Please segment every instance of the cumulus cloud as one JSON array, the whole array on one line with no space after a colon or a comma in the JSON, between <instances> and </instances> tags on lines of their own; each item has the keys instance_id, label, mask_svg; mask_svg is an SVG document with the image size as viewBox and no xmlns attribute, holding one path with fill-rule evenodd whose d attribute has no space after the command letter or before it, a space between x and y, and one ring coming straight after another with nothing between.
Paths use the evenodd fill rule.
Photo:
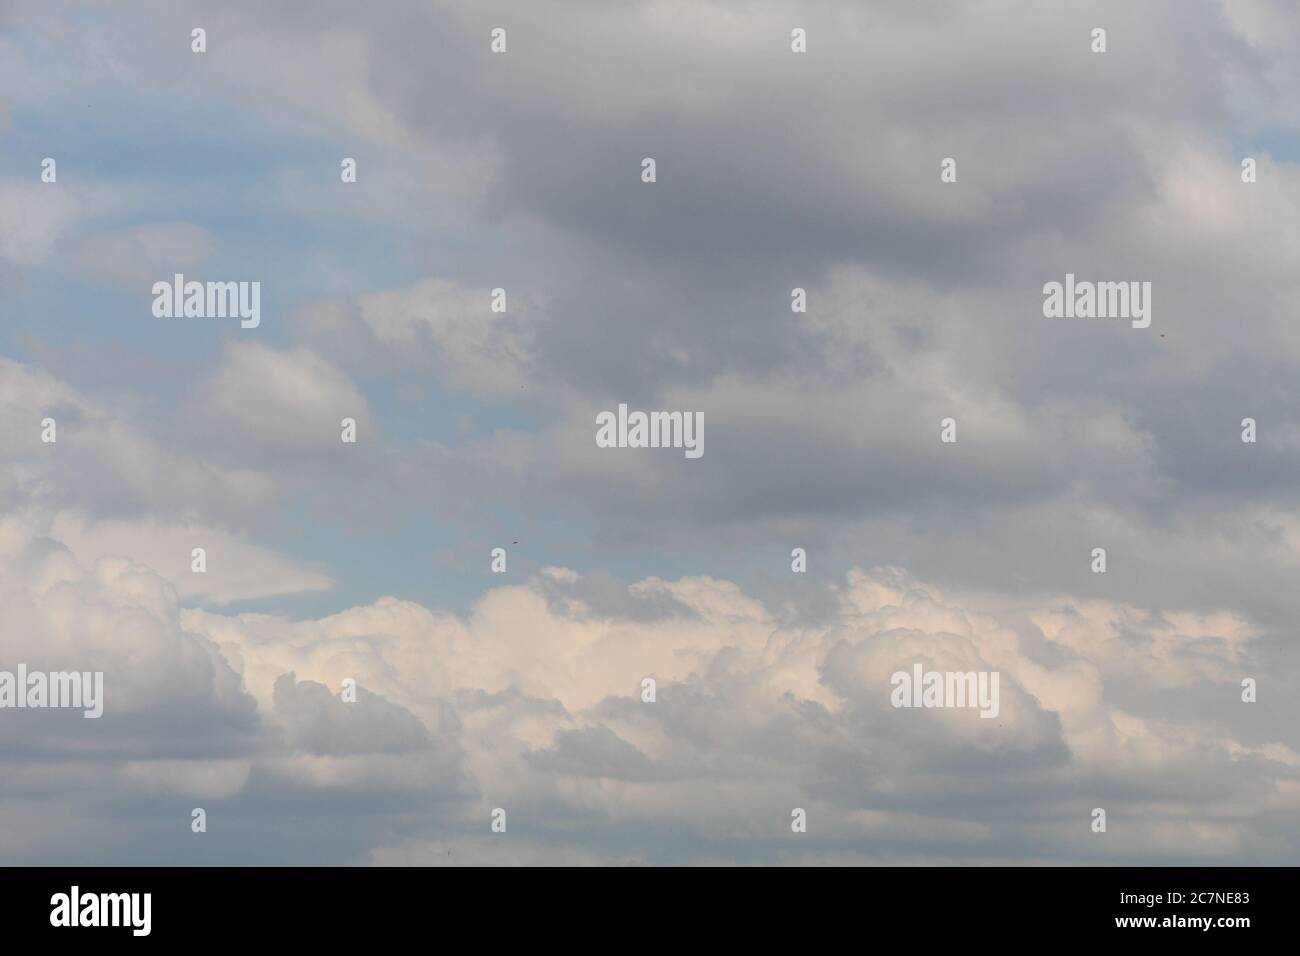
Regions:
<instances>
[{"instance_id":1,"label":"cumulus cloud","mask_svg":"<svg viewBox=\"0 0 1300 956\"><path fill-rule=\"evenodd\" d=\"M96 860L247 861L259 854L298 855L316 821L342 815L356 828L323 854L338 859L391 836L404 828L403 815L441 801L451 806L422 825L456 817L455 807L472 793L461 766L454 719L432 724L436 738L411 713L365 689L355 705L344 704L323 687L282 673L265 700L248 693L239 655L185 626L175 588L150 568L122 556L86 560L24 518L0 518L0 669L13 673L21 663L30 671L97 671L103 674L103 716L86 720L81 710L5 709L0 724L0 749L8 769L0 786L0 841L12 861L84 863ZM190 834L190 810L202 806L222 836L209 847ZM302 823L295 834L277 823L274 838L265 830L268 808L293 804ZM373 799L383 807L370 824L352 814L350 806Z\"/></svg>"},{"instance_id":2,"label":"cumulus cloud","mask_svg":"<svg viewBox=\"0 0 1300 956\"><path fill-rule=\"evenodd\" d=\"M1163 620L1108 602L1071 602L992 614L953 603L897 570L853 571L835 588L836 618L817 627L786 627L732 583L713 579L647 580L624 588L626 608L593 614L580 575L554 568L525 585L492 589L464 620L391 598L313 622L187 611L186 625L238 657L254 693L281 698L289 672L334 688L349 675L438 728L454 715L482 799L478 814L500 805L528 828L521 860L544 846L607 860L797 859L779 844L792 806L812 806L824 844L857 859L905 859L920 846L947 859L1193 860L1246 851L1285 858L1295 847L1272 845L1271 813L1293 813L1297 754L1277 737L1258 738L1262 724L1229 733L1211 716L1238 706L1240 676L1258 670L1250 629L1230 615L1171 614ZM917 711L892 707L890 675L918 663L928 670L995 670L1001 673L1001 709L994 721L969 710ZM452 828L424 849L385 847L374 858L406 854L433 862L450 846L458 859L477 859L478 845ZM1126 841L1087 843L1087 813L1104 804ZM1136 688L1200 699L1204 709L1171 718ZM651 593L672 597L653 618L627 609ZM641 702L642 678L658 680L657 701ZM657 838L628 849L633 833Z\"/></svg>"},{"instance_id":3,"label":"cumulus cloud","mask_svg":"<svg viewBox=\"0 0 1300 956\"><path fill-rule=\"evenodd\" d=\"M241 748L240 739L256 730L255 702L242 691L239 679L210 642L180 628L177 594L159 575L126 557L110 556L83 564L63 543L42 534L33 522L11 514L0 521L0 559L3 563L4 659L7 670L22 662L35 671L101 671L104 675L103 717L85 720L80 711L6 711L3 725L7 751L32 759L44 754L100 759L110 757L218 755Z\"/></svg>"},{"instance_id":4,"label":"cumulus cloud","mask_svg":"<svg viewBox=\"0 0 1300 956\"><path fill-rule=\"evenodd\" d=\"M8 518L0 527L6 660L49 669L104 670L107 702L101 722L33 710L6 721L8 774L0 799L9 822L30 819L29 800L71 802L92 816L129 795L139 803L131 833L185 829L189 805L206 806L215 822L227 815L237 838L227 855L251 854L252 830L289 801L325 818L351 813L349 837L315 853L333 861L481 861L495 854L474 835L493 806L505 807L523 835L515 863L539 858L655 862L834 859L868 861L913 859L1102 861L1281 860L1294 855L1293 834L1279 823L1297 810L1300 755L1269 727L1293 717L1294 700L1261 702L1258 720L1240 717L1240 679L1255 674L1271 698L1295 669L1265 671L1258 634L1231 613L1170 612L1159 617L1113 602L1072 600L1025 608L1003 594L964 607L896 569L854 570L832 587L833 618L821 624L785 623L735 584L714 578L647 579L625 586L554 567L523 584L493 588L464 617L389 598L316 620L186 609L163 577L124 557L87 561L28 522ZM919 663L926 670L999 672L1001 701L995 720L970 709L910 710L891 705L891 675ZM43 839L7 834L17 858L78 859L86 847L61 843L68 830L52 827ZM792 806L808 809L818 835L807 848L780 842ZM62 789L91 755L101 772L94 801L76 800ZM1086 840L1088 810L1103 805L1123 840ZM292 825L278 819L276 853L303 860ZM148 858L163 860L182 846L175 831ZM645 677L657 681L656 701L642 702ZM354 703L342 698L349 679L360 688Z\"/></svg>"}]
</instances>

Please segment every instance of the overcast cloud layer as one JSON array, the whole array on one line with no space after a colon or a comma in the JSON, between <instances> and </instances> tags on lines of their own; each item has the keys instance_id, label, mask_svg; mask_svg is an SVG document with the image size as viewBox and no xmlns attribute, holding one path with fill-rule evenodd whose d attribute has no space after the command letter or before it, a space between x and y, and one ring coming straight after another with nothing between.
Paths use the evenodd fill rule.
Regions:
<instances>
[{"instance_id":1,"label":"overcast cloud layer","mask_svg":"<svg viewBox=\"0 0 1300 956\"><path fill-rule=\"evenodd\" d=\"M1300 863L1300 389L1300 11L1288 0L776 2L43 3L0 0L0 668L103 670L106 714L0 710L0 863ZM1000 714L892 708L889 675L914 666L1001 673ZM595 414L618 406L702 412L706 453L597 448ZM1043 317L1043 284L1065 277L1152 282L1152 324ZM262 282L262 321L154 318L150 286L181 271L189 278ZM957 158L958 182L940 183L942 158ZM939 420L952 416L958 443L939 442ZM342 418L356 419L358 443L339 442ZM509 34L504 56L489 52L493 27ZM790 311L791 288L807 289L807 313ZM1090 52L1092 28L1107 29L1108 52ZM488 569L494 547L507 549L508 573ZM790 52L792 28L807 30L807 54ZM342 158L357 159L357 183L340 182ZM808 573L791 573L794 547L807 549ZM208 832L191 833L192 808L207 810ZM807 833L790 832L793 807L807 810ZM488 309L494 287L508 290L506 313ZM191 53L192 28L207 30L207 53ZM206 548L208 572L191 572L193 547ZM57 183L40 181L43 158L57 159ZM1242 158L1256 159L1258 182L1242 183Z\"/></svg>"}]
</instances>

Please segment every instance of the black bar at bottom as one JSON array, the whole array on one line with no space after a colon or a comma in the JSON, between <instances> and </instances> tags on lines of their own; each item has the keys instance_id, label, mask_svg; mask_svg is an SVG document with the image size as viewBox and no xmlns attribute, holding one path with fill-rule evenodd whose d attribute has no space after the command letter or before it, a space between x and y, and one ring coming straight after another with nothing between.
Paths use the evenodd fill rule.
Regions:
<instances>
[{"instance_id":1,"label":"black bar at bottom","mask_svg":"<svg viewBox=\"0 0 1300 956\"><path fill-rule=\"evenodd\" d=\"M0 868L0 918L6 942L29 940L124 944L273 941L304 943L369 943L423 939L431 946L493 944L519 937L540 945L589 941L615 947L696 943L703 937L734 943L749 939L770 944L786 935L815 944L845 933L865 944L882 932L907 932L918 944L1097 939L1230 945L1238 942L1291 936L1295 869L1286 868L938 868L667 870L539 870L385 868Z\"/></svg>"}]
</instances>

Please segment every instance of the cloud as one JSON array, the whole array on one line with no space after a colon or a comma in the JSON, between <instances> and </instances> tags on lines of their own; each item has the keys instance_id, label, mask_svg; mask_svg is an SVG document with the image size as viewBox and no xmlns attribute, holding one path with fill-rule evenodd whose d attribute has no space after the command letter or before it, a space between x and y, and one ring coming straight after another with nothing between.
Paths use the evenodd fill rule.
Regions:
<instances>
[{"instance_id":1,"label":"cloud","mask_svg":"<svg viewBox=\"0 0 1300 956\"><path fill-rule=\"evenodd\" d=\"M98 859L244 861L263 853L298 855L317 819L344 815L356 829L329 852L337 859L357 852L348 842L361 837L377 844L402 830L401 816L444 801L441 819L456 819L456 806L472 793L461 768L453 721L435 725L436 741L412 714L366 690L355 705L345 705L318 684L296 681L291 673L279 675L272 696L260 701L247 691L238 654L185 627L175 589L150 569L123 556L85 560L20 517L0 518L0 670L26 664L30 671L102 671L103 716L87 721L79 710L4 709L0 725L0 751L8 768L0 787L0 843L14 860L84 864ZM291 802L302 825L268 836L260 823L270 807ZM190 831L190 810L205 807L217 838L210 844ZM377 801L374 829L349 809L357 802ZM42 825L59 816L74 822L66 827Z\"/></svg>"},{"instance_id":2,"label":"cloud","mask_svg":"<svg viewBox=\"0 0 1300 956\"><path fill-rule=\"evenodd\" d=\"M1107 601L1067 599L1027 607L1006 594L965 607L896 569L854 570L832 587L833 616L823 623L786 622L732 582L704 577L588 585L577 572L556 568L523 583L491 589L464 617L389 598L315 620L184 608L165 579L126 557L85 558L12 516L0 524L5 659L47 669L104 670L107 706L99 723L52 711L9 712L0 819L37 821L30 800L53 800L96 816L130 798L136 809L118 811L112 840L80 844L64 828L5 838L18 858L86 860L97 846L134 860L162 862L183 851L189 805L203 806L232 838L212 859L356 860L424 859L452 848L457 862L482 858L475 834L494 805L507 808L523 843L516 858L659 862L845 860L1027 861L1108 862L1294 858L1293 834L1278 823L1297 810L1300 753L1275 728L1294 724L1294 701L1277 691L1295 679L1294 667L1266 667L1258 632L1230 613L1149 612ZM996 671L1001 675L998 718L982 720L974 710L909 710L890 705L891 675L919 663L927 670ZM282 821L273 844L256 850L252 826L291 802L295 818L345 816L356 829L327 852L305 850L295 826ZM807 808L820 836L805 848L781 842L791 806ZM101 770L93 802L64 790L91 754ZM1125 839L1085 838L1088 811L1099 804ZM1261 703L1239 701L1242 676L1260 680ZM655 702L640 699L645 676L658 682ZM355 704L340 698L348 678L360 687Z\"/></svg>"},{"instance_id":3,"label":"cloud","mask_svg":"<svg viewBox=\"0 0 1300 956\"><path fill-rule=\"evenodd\" d=\"M513 395L523 381L532 357L532 344L538 319L536 306L517 293L512 300L509 289L505 289L505 311L492 311L493 289L472 290L454 282L429 277L402 291L367 295L360 303L360 317L373 336L403 363L421 359L443 374L452 386L491 396Z\"/></svg>"},{"instance_id":4,"label":"cloud","mask_svg":"<svg viewBox=\"0 0 1300 956\"><path fill-rule=\"evenodd\" d=\"M59 190L57 186L40 183L37 170L29 184L9 183L0 185L0 252L0 259L11 265L29 267L45 262L60 236L81 210L76 195L66 190ZM41 194L42 185L47 191Z\"/></svg>"},{"instance_id":5,"label":"cloud","mask_svg":"<svg viewBox=\"0 0 1300 956\"><path fill-rule=\"evenodd\" d=\"M194 388L189 413L208 430L215 444L251 443L262 451L283 455L318 454L341 444L342 419L354 418L359 433L373 433L367 400L343 372L315 354L304 349L282 350L255 342L230 342L224 348L220 363Z\"/></svg>"},{"instance_id":6,"label":"cloud","mask_svg":"<svg viewBox=\"0 0 1300 956\"><path fill-rule=\"evenodd\" d=\"M148 568L120 555L83 563L61 542L40 534L31 521L10 514L0 521L0 563L3 567L3 654L6 665L27 664L30 670L104 672L104 717L86 721L78 711L4 711L5 749L14 756L32 760L44 754L100 760L109 758L223 756L239 752L256 731L256 705L241 689L239 679L210 642L181 628L175 590Z\"/></svg>"},{"instance_id":7,"label":"cloud","mask_svg":"<svg viewBox=\"0 0 1300 956\"><path fill-rule=\"evenodd\" d=\"M177 518L192 513L195 501L205 502L229 515L245 512L271 497L274 489L264 476L240 462L225 466L173 449L165 430L133 400L84 393L38 367L0 356L0 438L11 452L0 475L0 495L8 494L12 504L49 510L74 509L91 516L147 511L157 519ZM48 443L41 440L44 418L54 418L56 442Z\"/></svg>"},{"instance_id":8,"label":"cloud","mask_svg":"<svg viewBox=\"0 0 1300 956\"><path fill-rule=\"evenodd\" d=\"M326 589L332 585L329 577L301 568L274 553L217 528L186 524L164 525L154 521L103 520L91 521L76 513L60 512L52 520L49 535L66 543L81 557L92 561L115 555L129 556L162 574L181 600L223 603ZM203 548L206 571L194 573L192 551Z\"/></svg>"},{"instance_id":9,"label":"cloud","mask_svg":"<svg viewBox=\"0 0 1300 956\"><path fill-rule=\"evenodd\" d=\"M863 859L900 859L921 845L932 858L1103 861L1212 859L1247 850L1284 859L1296 850L1269 822L1294 788L1297 755L1276 737L1260 740L1271 720L1246 718L1239 677L1259 669L1252 632L1229 615L1182 613L1162 619L1110 602L1065 603L1035 611L1026 630L1022 611L990 614L956 605L898 571L852 572L836 589L837 615L822 627L782 626L758 603L728 582L707 579L647 580L625 588L629 599L662 592L692 612L686 618L670 607L656 617L557 604L544 596L557 579L577 587L582 577L555 570L522 586L492 589L464 621L391 598L314 622L187 611L186 625L238 654L259 697L287 669L333 688L347 675L441 727L452 707L482 800L479 816L498 805L527 827L525 857L542 846L615 860L631 845L641 861L794 859L778 846L791 806L811 806L828 851ZM974 711L901 711L889 705L890 675L915 663L937 670L998 670L1002 702L997 720L981 720ZM1104 804L1126 840L1086 842L1088 812ZM1166 693L1203 702L1175 718L1161 712ZM458 859L478 858L453 827L433 847L455 847ZM640 680L649 675L659 681L656 703L642 703ZM1232 712L1239 730L1225 732L1222 716ZM375 858L413 852L392 845Z\"/></svg>"},{"instance_id":10,"label":"cloud","mask_svg":"<svg viewBox=\"0 0 1300 956\"><path fill-rule=\"evenodd\" d=\"M292 672L279 676L274 686L273 696L277 717L282 721L292 746L297 750L319 755L334 755L376 753L401 753L430 749L431 743L427 730L412 714L360 688L357 693L358 708L333 696L328 688L316 682L297 682Z\"/></svg>"}]
</instances>

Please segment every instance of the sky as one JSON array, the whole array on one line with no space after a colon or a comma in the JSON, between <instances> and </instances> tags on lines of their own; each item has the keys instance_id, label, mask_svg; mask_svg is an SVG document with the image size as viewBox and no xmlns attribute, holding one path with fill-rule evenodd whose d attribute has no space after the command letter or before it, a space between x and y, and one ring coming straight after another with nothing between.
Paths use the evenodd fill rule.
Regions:
<instances>
[{"instance_id":1,"label":"sky","mask_svg":"<svg viewBox=\"0 0 1300 956\"><path fill-rule=\"evenodd\" d=\"M1300 389L1300 271L1300 10L1286 0L933 0L421 2L0 2L0 668L104 673L104 714L0 708L0 862L8 864L674 865L1300 864ZM705 450L598 447L595 416L619 406L702 415ZM261 321L154 315L152 284L174 277L261 284ZM1151 322L1045 316L1044 284L1081 280L1151 283ZM1000 711L893 706L891 674L924 670L999 674Z\"/></svg>"}]
</instances>

